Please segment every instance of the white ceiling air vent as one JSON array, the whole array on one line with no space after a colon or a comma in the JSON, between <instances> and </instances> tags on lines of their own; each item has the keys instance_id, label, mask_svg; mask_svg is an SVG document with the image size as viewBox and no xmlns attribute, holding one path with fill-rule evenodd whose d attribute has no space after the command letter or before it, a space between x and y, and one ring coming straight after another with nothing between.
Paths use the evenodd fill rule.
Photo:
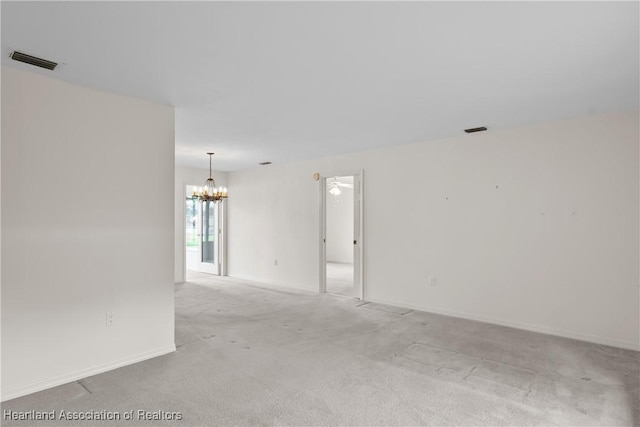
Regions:
<instances>
[{"instance_id":1,"label":"white ceiling air vent","mask_svg":"<svg viewBox=\"0 0 640 427\"><path fill-rule=\"evenodd\" d=\"M10 55L10 58L14 60L49 70L54 70L58 64L54 62L33 56L17 51L13 51Z\"/></svg>"}]
</instances>

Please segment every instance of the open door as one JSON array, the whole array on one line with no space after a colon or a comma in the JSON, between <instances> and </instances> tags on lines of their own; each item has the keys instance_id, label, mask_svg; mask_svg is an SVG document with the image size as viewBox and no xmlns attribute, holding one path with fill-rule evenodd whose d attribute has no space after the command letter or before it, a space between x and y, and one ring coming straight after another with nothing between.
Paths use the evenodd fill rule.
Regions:
<instances>
[{"instance_id":1,"label":"open door","mask_svg":"<svg viewBox=\"0 0 640 427\"><path fill-rule=\"evenodd\" d=\"M320 268L319 291L339 295L364 299L363 270L363 235L362 230L363 204L362 197L363 171L343 173L320 178L320 211Z\"/></svg>"},{"instance_id":2,"label":"open door","mask_svg":"<svg viewBox=\"0 0 640 427\"><path fill-rule=\"evenodd\" d=\"M362 252L361 229L361 218L362 214L361 209L361 194L360 175L354 175L353 179L354 191L353 204L354 202L353 211L353 264L354 274L353 279L354 287L353 296L363 301L362 273L361 269L362 263L361 256Z\"/></svg>"}]
</instances>

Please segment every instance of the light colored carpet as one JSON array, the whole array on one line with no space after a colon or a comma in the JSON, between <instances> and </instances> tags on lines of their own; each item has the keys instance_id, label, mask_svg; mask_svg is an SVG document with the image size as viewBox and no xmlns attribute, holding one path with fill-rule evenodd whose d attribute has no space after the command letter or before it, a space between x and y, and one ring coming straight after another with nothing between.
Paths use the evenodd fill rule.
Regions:
<instances>
[{"instance_id":1,"label":"light colored carpet","mask_svg":"<svg viewBox=\"0 0 640 427\"><path fill-rule=\"evenodd\" d=\"M354 275L354 265L351 263L345 263L327 262L326 269L326 278L327 292L333 294L354 297L354 285L353 281Z\"/></svg>"},{"instance_id":2,"label":"light colored carpet","mask_svg":"<svg viewBox=\"0 0 640 427\"><path fill-rule=\"evenodd\" d=\"M176 352L1 404L3 410L137 411L181 411L182 421L90 422L35 422L3 421L3 426L26 425L291 425L376 426L399 425L580 425L639 425L639 353L493 325L415 311L403 313L363 308L360 301L321 294L264 288L203 275L192 282L176 286Z\"/></svg>"}]
</instances>

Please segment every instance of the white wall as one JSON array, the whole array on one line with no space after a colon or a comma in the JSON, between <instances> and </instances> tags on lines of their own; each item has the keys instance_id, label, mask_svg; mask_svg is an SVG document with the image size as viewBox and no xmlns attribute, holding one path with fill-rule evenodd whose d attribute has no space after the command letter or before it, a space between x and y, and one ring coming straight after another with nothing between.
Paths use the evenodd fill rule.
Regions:
<instances>
[{"instance_id":1,"label":"white wall","mask_svg":"<svg viewBox=\"0 0 640 427\"><path fill-rule=\"evenodd\" d=\"M175 177L174 200L175 211L174 216L174 231L175 235L174 256L174 283L180 283L185 281L185 249L186 245L185 236L186 232L185 215L186 185L193 185L203 186L209 175L208 162L208 156L203 152L203 163L207 169L192 168L180 166L175 166ZM227 178L227 173L213 170L212 174L218 186L224 186L228 187ZM228 188L230 195L233 190ZM215 162L215 155L212 160Z\"/></svg>"},{"instance_id":2,"label":"white wall","mask_svg":"<svg viewBox=\"0 0 640 427\"><path fill-rule=\"evenodd\" d=\"M2 400L12 398L175 350L174 338L173 252L174 112L172 107L90 89L7 67L2 67L2 278ZM106 312L114 313L113 326L106 327Z\"/></svg>"},{"instance_id":3,"label":"white wall","mask_svg":"<svg viewBox=\"0 0 640 427\"><path fill-rule=\"evenodd\" d=\"M540 124L534 126L455 137L447 139L233 173L228 176L234 193L229 199L229 275L312 290L318 290L319 262L318 203L320 188L311 175L318 170L324 177L351 170L364 169L364 261L365 299L498 323L630 348L639 348L639 165L639 114L638 110ZM428 286L429 276L436 276L437 286Z\"/></svg>"},{"instance_id":4,"label":"white wall","mask_svg":"<svg viewBox=\"0 0 640 427\"><path fill-rule=\"evenodd\" d=\"M295 287L317 291L319 264L318 238L319 184L311 179L315 166L309 162L287 164L278 166L274 165L250 171L229 173L228 224L228 271L230 276ZM273 263L277 258L278 264Z\"/></svg>"},{"instance_id":5,"label":"white wall","mask_svg":"<svg viewBox=\"0 0 640 427\"><path fill-rule=\"evenodd\" d=\"M354 221L354 212L353 189L345 187L340 187L341 194L335 196L326 191L326 234L327 238L326 247L327 262L353 263L353 243L354 235L353 231Z\"/></svg>"}]
</instances>

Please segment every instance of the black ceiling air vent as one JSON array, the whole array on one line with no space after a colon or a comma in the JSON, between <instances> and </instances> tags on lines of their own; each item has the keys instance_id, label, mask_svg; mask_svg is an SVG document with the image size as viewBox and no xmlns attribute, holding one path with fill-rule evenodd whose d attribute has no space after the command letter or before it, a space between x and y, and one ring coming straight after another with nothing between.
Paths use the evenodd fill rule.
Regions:
<instances>
[{"instance_id":1,"label":"black ceiling air vent","mask_svg":"<svg viewBox=\"0 0 640 427\"><path fill-rule=\"evenodd\" d=\"M40 58L29 55L18 51L11 52L10 58L14 60L49 70L54 70L58 64L54 62Z\"/></svg>"},{"instance_id":2,"label":"black ceiling air vent","mask_svg":"<svg viewBox=\"0 0 640 427\"><path fill-rule=\"evenodd\" d=\"M263 165L263 166L272 164L272 162L270 161L266 161L264 162L260 162L259 165Z\"/></svg>"},{"instance_id":3,"label":"black ceiling air vent","mask_svg":"<svg viewBox=\"0 0 640 427\"><path fill-rule=\"evenodd\" d=\"M484 127L480 127L465 129L464 131L467 133L471 133L485 131L487 130L487 128L483 126Z\"/></svg>"}]
</instances>

